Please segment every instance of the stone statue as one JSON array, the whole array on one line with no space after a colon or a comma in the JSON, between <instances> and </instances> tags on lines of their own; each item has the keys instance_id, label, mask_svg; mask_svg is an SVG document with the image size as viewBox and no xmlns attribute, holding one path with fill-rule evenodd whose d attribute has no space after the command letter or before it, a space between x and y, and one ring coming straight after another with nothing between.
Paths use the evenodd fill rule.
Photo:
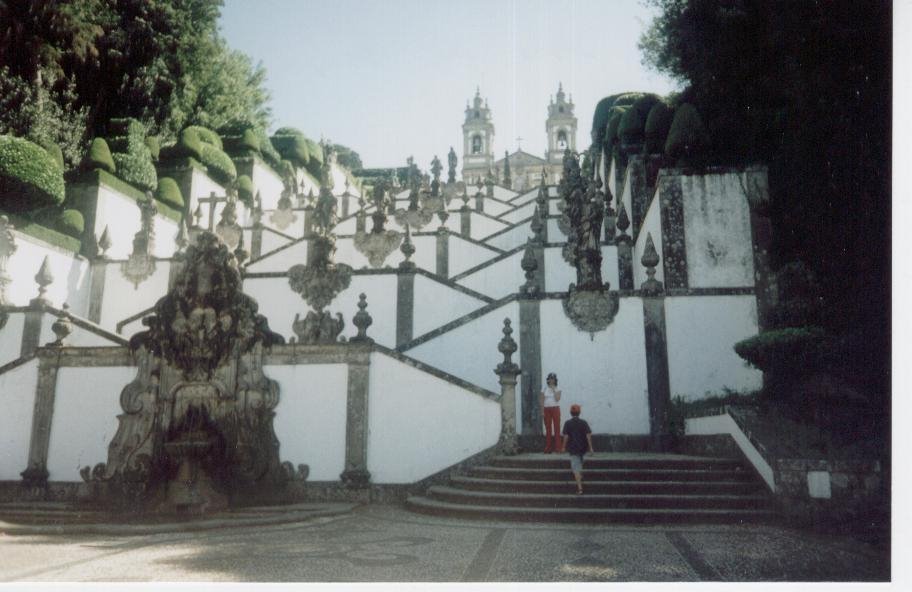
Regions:
<instances>
[{"instance_id":1,"label":"stone statue","mask_svg":"<svg viewBox=\"0 0 912 592\"><path fill-rule=\"evenodd\" d=\"M448 173L447 184L450 185L454 184L456 182L456 178L457 156L452 146L450 149L447 157L448 159Z\"/></svg>"}]
</instances>

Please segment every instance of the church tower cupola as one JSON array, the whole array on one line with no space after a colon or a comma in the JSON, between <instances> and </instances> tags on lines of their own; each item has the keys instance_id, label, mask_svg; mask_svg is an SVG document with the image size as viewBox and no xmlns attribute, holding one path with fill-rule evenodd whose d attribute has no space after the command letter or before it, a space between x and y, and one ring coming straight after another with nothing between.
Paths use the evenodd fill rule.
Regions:
<instances>
[{"instance_id":1,"label":"church tower cupola","mask_svg":"<svg viewBox=\"0 0 912 592\"><path fill-rule=\"evenodd\" d=\"M464 136L464 151L462 175L464 181L469 184L484 178L485 174L493 167L494 161L493 141L495 132L490 110L486 99L482 99L478 87L471 103L466 106L463 128Z\"/></svg>"},{"instance_id":2,"label":"church tower cupola","mask_svg":"<svg viewBox=\"0 0 912 592\"><path fill-rule=\"evenodd\" d=\"M549 163L556 164L561 163L565 149L576 150L577 119L574 114L574 107L571 94L568 102L561 83L560 84L555 98L552 99L548 107L548 117L546 121L546 131L548 138L548 144L547 159Z\"/></svg>"}]
</instances>

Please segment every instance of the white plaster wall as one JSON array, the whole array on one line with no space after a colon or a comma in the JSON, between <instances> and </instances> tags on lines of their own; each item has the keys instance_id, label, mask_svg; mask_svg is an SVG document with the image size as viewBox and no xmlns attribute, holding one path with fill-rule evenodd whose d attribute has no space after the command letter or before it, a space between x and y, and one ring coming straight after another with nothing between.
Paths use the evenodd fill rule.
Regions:
<instances>
[{"instance_id":1,"label":"white plaster wall","mask_svg":"<svg viewBox=\"0 0 912 592\"><path fill-rule=\"evenodd\" d=\"M372 275L353 275L349 288L339 294L327 308L331 314L342 313L345 323L342 335L348 337L356 335L358 330L352 323L352 318L358 311L357 305L360 293L366 293L368 306L367 311L373 317L373 323L368 329L367 334L380 344L390 347L395 347L395 333L397 286L395 273ZM304 319L310 308L300 295L292 291L286 277L276 278L247 278L244 282L244 292L256 300L259 305L259 312L267 317L271 329L289 339L295 335L291 327L297 313Z\"/></svg>"},{"instance_id":2,"label":"white plaster wall","mask_svg":"<svg viewBox=\"0 0 912 592\"><path fill-rule=\"evenodd\" d=\"M520 286L525 283L525 275L521 267L521 261L523 254L522 249L505 258L487 265L479 270L459 280L458 283L464 286L493 298L498 299L518 291Z\"/></svg>"},{"instance_id":3,"label":"white plaster wall","mask_svg":"<svg viewBox=\"0 0 912 592\"><path fill-rule=\"evenodd\" d=\"M60 307L64 302L68 303L74 314L83 315L87 314L90 285L90 265L85 258L22 233L14 231L17 248L16 252L10 257L7 269L12 280L6 289L9 303L15 305L26 305L38 295L38 287L34 279L42 264L43 259L47 256L54 281L47 289L46 296L54 306Z\"/></svg>"},{"instance_id":4,"label":"white plaster wall","mask_svg":"<svg viewBox=\"0 0 912 592\"><path fill-rule=\"evenodd\" d=\"M500 220L483 215L473 211L471 214L470 231L470 238L478 240L483 240L492 234L506 228L509 224Z\"/></svg>"},{"instance_id":5,"label":"white plaster wall","mask_svg":"<svg viewBox=\"0 0 912 592\"><path fill-rule=\"evenodd\" d=\"M116 432L118 425L117 415L123 412L118 401L122 388L136 377L136 367L89 367L85 368L61 368L58 372L54 410L52 418L47 467L50 481L80 481L79 468L107 461L108 446Z\"/></svg>"},{"instance_id":6,"label":"white plaster wall","mask_svg":"<svg viewBox=\"0 0 912 592\"><path fill-rule=\"evenodd\" d=\"M176 249L176 245L175 240L179 231L179 224L175 220L161 215L156 215L153 222L155 237L153 255L162 258L170 258L174 253ZM131 238L130 253L132 250L132 240Z\"/></svg>"},{"instance_id":7,"label":"white plaster wall","mask_svg":"<svg viewBox=\"0 0 912 592\"><path fill-rule=\"evenodd\" d=\"M262 236L261 245L261 254L265 254L291 242L290 240L269 230L264 230L261 235ZM249 249L250 243L248 241L247 245L248 251ZM286 230L291 230L291 227Z\"/></svg>"},{"instance_id":8,"label":"white plaster wall","mask_svg":"<svg viewBox=\"0 0 912 592\"><path fill-rule=\"evenodd\" d=\"M457 234L451 234L449 237L448 252L448 272L450 277L457 275L482 263L499 255L498 252L470 241Z\"/></svg>"},{"instance_id":9,"label":"white plaster wall","mask_svg":"<svg viewBox=\"0 0 912 592\"><path fill-rule=\"evenodd\" d=\"M630 166L625 170L624 185L620 194L620 198L618 198L618 194L614 194L615 198L615 202L614 207L616 212L620 212L620 203L623 203L629 220L632 222L632 188L630 182ZM627 229L627 234L632 236L632 227Z\"/></svg>"},{"instance_id":10,"label":"white plaster wall","mask_svg":"<svg viewBox=\"0 0 912 592\"><path fill-rule=\"evenodd\" d=\"M531 217L533 215L536 205L535 199L523 205L517 207L511 211L499 217L500 219L511 224L514 224Z\"/></svg>"},{"instance_id":11,"label":"white plaster wall","mask_svg":"<svg viewBox=\"0 0 912 592\"><path fill-rule=\"evenodd\" d=\"M270 254L270 250L264 249L262 253L264 257L250 264L246 268L246 272L285 272L292 266L296 264L305 264L307 260L307 255L308 241L301 240L280 251Z\"/></svg>"},{"instance_id":12,"label":"white plaster wall","mask_svg":"<svg viewBox=\"0 0 912 592\"><path fill-rule=\"evenodd\" d=\"M167 293L170 268L170 261L158 260L156 264L156 270L151 276L137 286L124 277L121 270L121 262L111 262L107 267L105 274L104 291L99 325L113 332L117 323L152 306Z\"/></svg>"},{"instance_id":13,"label":"white plaster wall","mask_svg":"<svg viewBox=\"0 0 912 592\"><path fill-rule=\"evenodd\" d=\"M99 239L107 226L112 245L105 254L115 260L125 258L132 252L134 235L141 229L141 211L136 200L102 184L98 188L95 224L93 232ZM178 223L161 214L155 216L153 223L155 236L154 253L155 257L171 257L176 247L174 240L178 231Z\"/></svg>"},{"instance_id":14,"label":"white plaster wall","mask_svg":"<svg viewBox=\"0 0 912 592\"><path fill-rule=\"evenodd\" d=\"M686 296L665 298L670 385L672 396L682 396L687 400L699 399L709 394L720 394L724 387L741 392L759 389L762 385L762 373L749 367L733 350L734 343L758 333L756 302L755 296Z\"/></svg>"},{"instance_id":15,"label":"white plaster wall","mask_svg":"<svg viewBox=\"0 0 912 592\"><path fill-rule=\"evenodd\" d=\"M618 189L616 181L617 175L616 171L617 169L617 162L612 156L609 169L607 186L611 191L612 195L618 195Z\"/></svg>"},{"instance_id":16,"label":"white plaster wall","mask_svg":"<svg viewBox=\"0 0 912 592\"><path fill-rule=\"evenodd\" d=\"M278 366L269 365L264 368L265 374L279 383L280 397L274 420L274 428L280 444L279 452L281 461L289 461L295 466L302 464L309 464L310 471L308 479L312 481L337 481L344 468L348 369L346 364L316 364L312 365Z\"/></svg>"},{"instance_id":17,"label":"white plaster wall","mask_svg":"<svg viewBox=\"0 0 912 592\"><path fill-rule=\"evenodd\" d=\"M510 204L516 207L520 206L531 201L534 201L538 194L538 187L537 185L533 188L529 189L510 200Z\"/></svg>"},{"instance_id":18,"label":"white plaster wall","mask_svg":"<svg viewBox=\"0 0 912 592\"><path fill-rule=\"evenodd\" d=\"M208 228L209 216L209 209L210 207L208 203L199 204L198 199L202 197L209 197L214 193L217 197L222 197L226 195L226 191L224 187L208 176L206 172L193 167L191 173L190 196L183 195L185 202L189 202L189 212L192 217L198 205L201 205L202 217L199 224L204 228ZM223 204L219 204L216 208L214 221L214 225L218 223L220 214ZM191 219L188 224L192 222Z\"/></svg>"},{"instance_id":19,"label":"white plaster wall","mask_svg":"<svg viewBox=\"0 0 912 592\"><path fill-rule=\"evenodd\" d=\"M88 330L73 324L72 331L65 341L66 345L79 347L120 345L120 344L94 332ZM39 341L39 345L46 345L56 341L56 335L53 333L52 326L59 318L55 315L46 313L42 315L42 326Z\"/></svg>"},{"instance_id":20,"label":"white plaster wall","mask_svg":"<svg viewBox=\"0 0 912 592\"><path fill-rule=\"evenodd\" d=\"M293 212L294 218L285 228L281 228L271 219L277 210L264 210L261 222L265 230L264 235L267 233L274 235L278 234L298 238L303 236L303 228L304 210L294 209Z\"/></svg>"},{"instance_id":21,"label":"white plaster wall","mask_svg":"<svg viewBox=\"0 0 912 592\"><path fill-rule=\"evenodd\" d=\"M368 468L374 483L412 483L453 465L495 444L500 434L500 405L496 402L415 368L379 352L371 354L368 434Z\"/></svg>"},{"instance_id":22,"label":"white plaster wall","mask_svg":"<svg viewBox=\"0 0 912 592\"><path fill-rule=\"evenodd\" d=\"M517 224L509 230L498 235L490 238L486 242L487 244L506 251L526 244L529 238L532 237L531 223L530 219Z\"/></svg>"},{"instance_id":23,"label":"white plaster wall","mask_svg":"<svg viewBox=\"0 0 912 592\"><path fill-rule=\"evenodd\" d=\"M21 342L25 319L25 313L19 312L9 312L6 324L0 331L0 366L5 364L20 357Z\"/></svg>"},{"instance_id":24,"label":"white plaster wall","mask_svg":"<svg viewBox=\"0 0 912 592\"><path fill-rule=\"evenodd\" d=\"M639 288L647 278L646 268L642 266L641 260L645 247L647 235L651 235L657 252L660 258L660 262L656 267L655 279L664 283L664 270L662 246L662 236L659 192L657 189L648 208L636 241L632 258L634 274L634 286Z\"/></svg>"},{"instance_id":25,"label":"white plaster wall","mask_svg":"<svg viewBox=\"0 0 912 592\"><path fill-rule=\"evenodd\" d=\"M264 210L271 210L277 208L281 194L284 189L284 185L280 176L267 165L258 159L254 159L251 179L254 189L254 195L259 192L262 202Z\"/></svg>"},{"instance_id":26,"label":"white plaster wall","mask_svg":"<svg viewBox=\"0 0 912 592\"><path fill-rule=\"evenodd\" d=\"M550 218L547 220L548 232L548 241L553 243L562 242L566 242L566 235L561 230L559 226L559 222L557 218ZM557 209L552 209L553 214L558 214Z\"/></svg>"},{"instance_id":27,"label":"white plaster wall","mask_svg":"<svg viewBox=\"0 0 912 592\"><path fill-rule=\"evenodd\" d=\"M503 337L502 331L504 318L510 318L514 332L513 338L519 346L519 307L516 301L505 304L452 330L448 331L403 353L456 376L471 383L494 392L500 392L500 387L493 369L504 359L496 348ZM512 358L518 363L519 358L519 348Z\"/></svg>"},{"instance_id":28,"label":"white plaster wall","mask_svg":"<svg viewBox=\"0 0 912 592\"><path fill-rule=\"evenodd\" d=\"M544 254L546 275L545 280L545 292L564 292L568 290L570 283L576 283L576 269L565 261L562 254L562 247L547 247ZM601 270L603 282L609 282L611 290L617 290L619 286L619 270L617 255L617 247L612 245L605 245L601 246L602 257Z\"/></svg>"},{"instance_id":29,"label":"white plaster wall","mask_svg":"<svg viewBox=\"0 0 912 592\"><path fill-rule=\"evenodd\" d=\"M507 212L513 210L513 206L497 199L485 198L483 202L484 212L485 213L495 217L498 217Z\"/></svg>"},{"instance_id":30,"label":"white plaster wall","mask_svg":"<svg viewBox=\"0 0 912 592\"><path fill-rule=\"evenodd\" d=\"M484 306L485 302L423 275L415 275L415 287L413 330L415 336L420 336L444 324Z\"/></svg>"},{"instance_id":31,"label":"white plaster wall","mask_svg":"<svg viewBox=\"0 0 912 592\"><path fill-rule=\"evenodd\" d=\"M564 392L560 404L562 422L569 417L569 406L575 402L582 406L581 417L589 423L594 433L625 434L649 434L648 391L646 373L645 342L642 301L638 298L621 298L618 313L607 329L592 335L578 330L565 315L561 299L542 300L541 317L542 373L555 372L559 378L559 387Z\"/></svg>"},{"instance_id":32,"label":"white plaster wall","mask_svg":"<svg viewBox=\"0 0 912 592\"><path fill-rule=\"evenodd\" d=\"M688 281L689 287L723 287L752 286L754 273L750 213L742 175L732 173L721 175L682 176L680 181L682 189Z\"/></svg>"},{"instance_id":33,"label":"white plaster wall","mask_svg":"<svg viewBox=\"0 0 912 592\"><path fill-rule=\"evenodd\" d=\"M494 185L493 192L494 198L498 199L502 201L509 201L517 196L518 192L509 189L499 185Z\"/></svg>"},{"instance_id":34,"label":"white plaster wall","mask_svg":"<svg viewBox=\"0 0 912 592\"><path fill-rule=\"evenodd\" d=\"M33 359L25 364L0 375L0 441L0 481L21 481L21 472L27 468L37 380L38 359Z\"/></svg>"},{"instance_id":35,"label":"white plaster wall","mask_svg":"<svg viewBox=\"0 0 912 592\"><path fill-rule=\"evenodd\" d=\"M730 434L746 457L761 476L772 493L776 491L774 471L729 414L724 415L695 418L688 418L685 422L685 435L701 435Z\"/></svg>"}]
</instances>

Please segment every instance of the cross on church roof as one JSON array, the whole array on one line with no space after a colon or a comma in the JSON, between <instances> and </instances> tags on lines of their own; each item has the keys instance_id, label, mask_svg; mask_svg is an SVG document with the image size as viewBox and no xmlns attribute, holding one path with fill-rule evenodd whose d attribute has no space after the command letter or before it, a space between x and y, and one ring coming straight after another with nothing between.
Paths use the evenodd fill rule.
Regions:
<instances>
[{"instance_id":1,"label":"cross on church roof","mask_svg":"<svg viewBox=\"0 0 912 592\"><path fill-rule=\"evenodd\" d=\"M521 149L521 144L520 144L523 139L522 137L518 137L516 138L517 144L517 151L520 151Z\"/></svg>"}]
</instances>

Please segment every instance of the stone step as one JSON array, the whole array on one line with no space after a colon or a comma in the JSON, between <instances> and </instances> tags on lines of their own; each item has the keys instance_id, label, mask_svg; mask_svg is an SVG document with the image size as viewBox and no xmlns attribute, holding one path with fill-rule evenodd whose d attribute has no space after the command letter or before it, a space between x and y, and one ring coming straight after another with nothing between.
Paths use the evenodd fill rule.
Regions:
<instances>
[{"instance_id":1,"label":"stone step","mask_svg":"<svg viewBox=\"0 0 912 592\"><path fill-rule=\"evenodd\" d=\"M732 524L765 521L772 521L777 516L773 511L761 509L689 509L685 510L657 508L626 509L622 508L559 508L507 507L484 505L464 505L440 501L421 496L412 496L406 502L406 507L413 511L426 514L451 517L492 520L536 522L585 523L676 523L680 522L701 523L723 523Z\"/></svg>"},{"instance_id":2,"label":"stone step","mask_svg":"<svg viewBox=\"0 0 912 592\"><path fill-rule=\"evenodd\" d=\"M582 496L575 493L575 485L565 485L565 492L558 494L544 494L488 492L465 490L453 487L435 486L429 488L426 497L439 501L462 505L537 508L567 508L674 509L685 511L692 509L768 509L768 497L761 495L644 495L604 494L592 493L584 487L585 492Z\"/></svg>"},{"instance_id":3,"label":"stone step","mask_svg":"<svg viewBox=\"0 0 912 592\"><path fill-rule=\"evenodd\" d=\"M725 495L748 494L765 491L761 483L750 481L668 481L584 481L585 491L597 494L638 494ZM459 475L450 478L451 485L463 489L478 491L537 493L564 493L574 486L570 479L536 481L512 479L490 479Z\"/></svg>"},{"instance_id":4,"label":"stone step","mask_svg":"<svg viewBox=\"0 0 912 592\"><path fill-rule=\"evenodd\" d=\"M595 469L646 469L657 470L662 469L685 470L743 470L743 463L738 459L689 457L649 456L630 454L632 455L586 455L583 467L588 470ZM528 454L513 456L499 456L490 460L489 466L510 468L547 469L568 469L570 461L567 454Z\"/></svg>"},{"instance_id":5,"label":"stone step","mask_svg":"<svg viewBox=\"0 0 912 592\"><path fill-rule=\"evenodd\" d=\"M756 479L752 473L743 469L723 470L677 469L592 469L584 467L583 474L584 481L733 481L750 481ZM473 467L469 471L469 476L492 479L544 481L569 481L573 479L568 462L565 468L534 469L488 466Z\"/></svg>"}]
</instances>

